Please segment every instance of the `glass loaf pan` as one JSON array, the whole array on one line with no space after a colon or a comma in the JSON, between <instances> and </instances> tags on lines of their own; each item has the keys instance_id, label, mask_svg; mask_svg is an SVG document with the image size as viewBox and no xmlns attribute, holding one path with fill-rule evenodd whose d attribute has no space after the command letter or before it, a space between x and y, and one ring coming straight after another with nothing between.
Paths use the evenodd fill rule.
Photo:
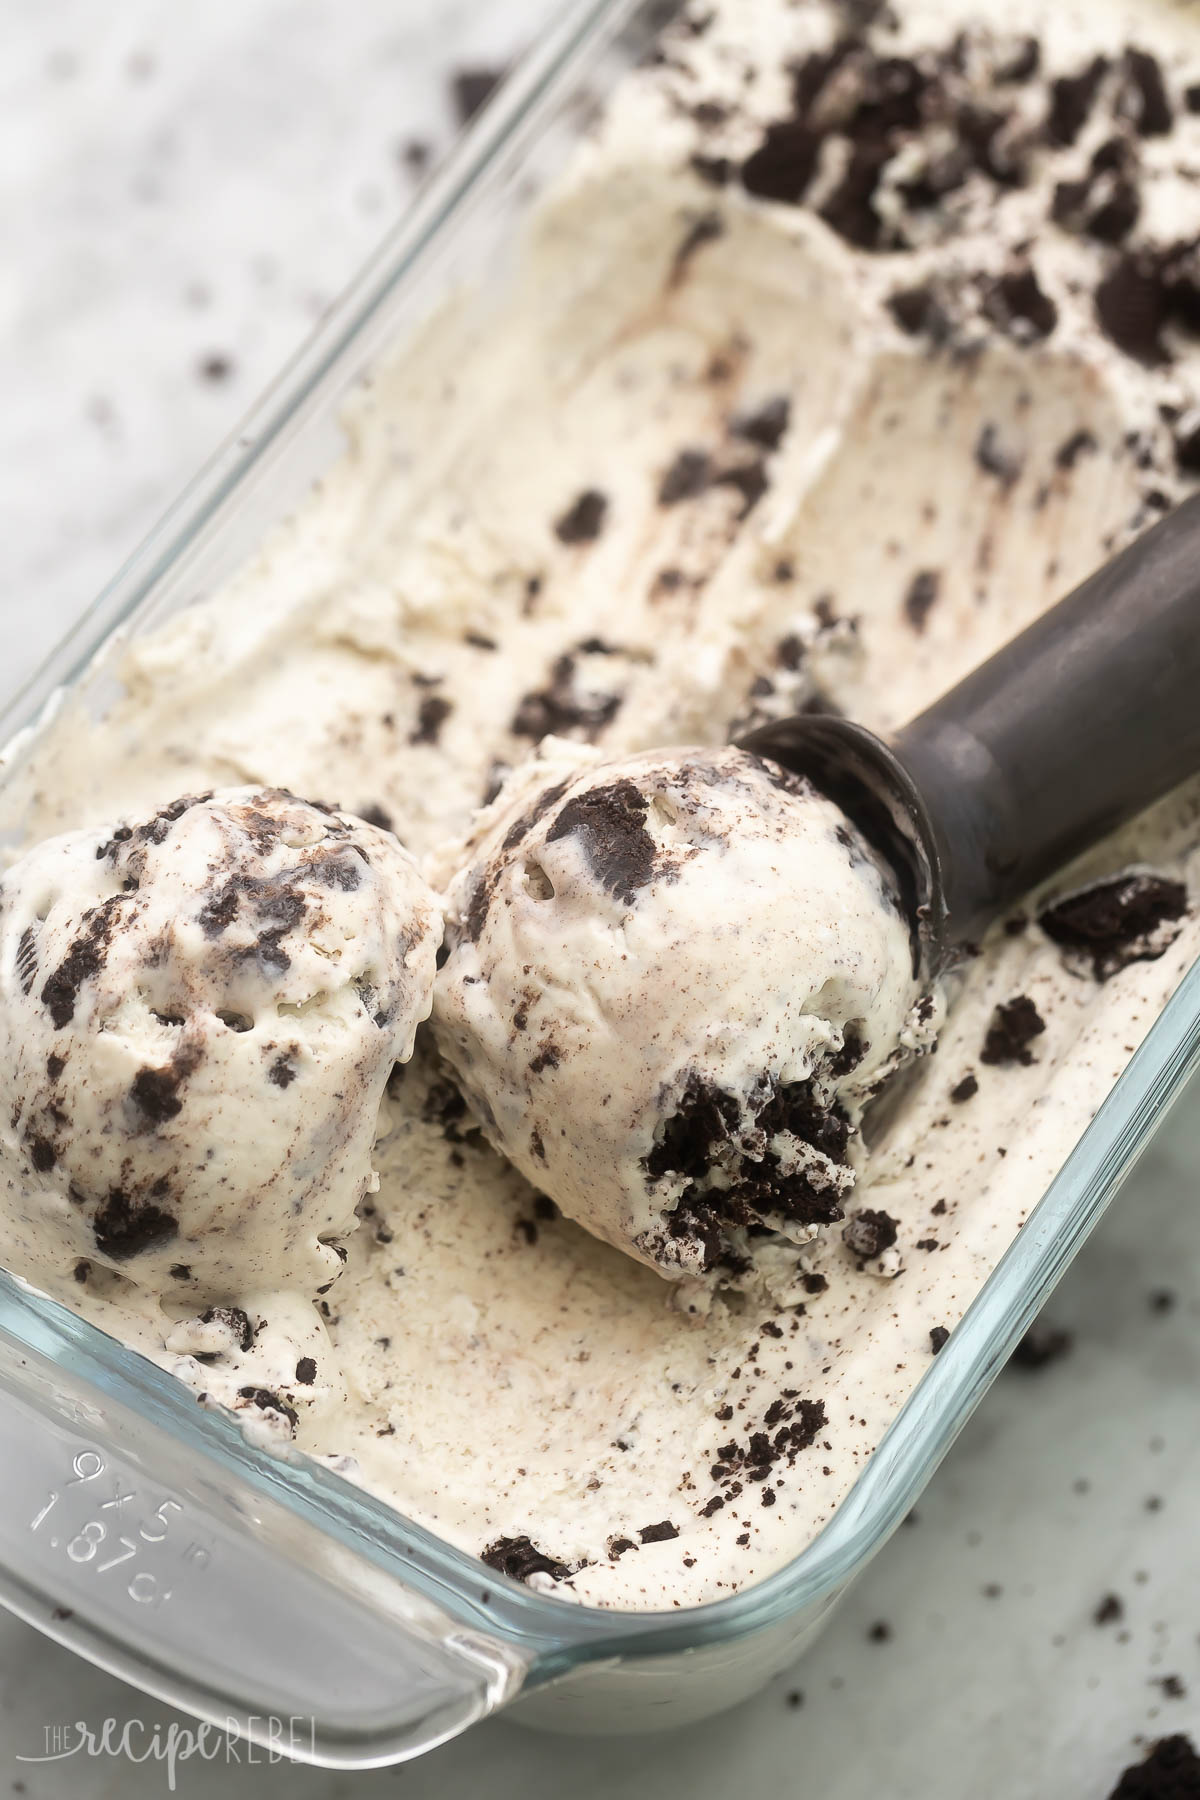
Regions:
<instances>
[{"instance_id":1,"label":"glass loaf pan","mask_svg":"<svg viewBox=\"0 0 1200 1800\"><path fill-rule=\"evenodd\" d=\"M814 1638L840 1595L900 1522L1200 1059L1200 966L1187 976L1032 1216L910 1398L826 1529L786 1567L741 1594L692 1610L657 1613L607 1611L535 1593L499 1576L322 1468L256 1451L231 1420L204 1412L182 1385L19 1281L0 1277L0 1601L60 1642L183 1710L268 1740L277 1719L301 1721L290 1742L309 1761L352 1768L402 1761L514 1702L526 1721L582 1731L678 1725L734 1704L788 1664ZM412 329L454 285L494 280L520 221L611 82L642 55L667 11L658 0L583 0L529 57L306 347L36 676L0 713L4 780L69 690L102 712L109 650L219 586L339 453L341 400L384 346ZM121 1558L88 1557L87 1523L116 1484L126 1495Z\"/></svg>"}]
</instances>

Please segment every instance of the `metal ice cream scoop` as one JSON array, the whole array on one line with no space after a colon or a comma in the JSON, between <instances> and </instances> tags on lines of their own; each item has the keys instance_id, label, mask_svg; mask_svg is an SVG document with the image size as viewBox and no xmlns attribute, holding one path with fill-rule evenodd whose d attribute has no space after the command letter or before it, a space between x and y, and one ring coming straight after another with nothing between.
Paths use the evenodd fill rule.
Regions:
<instances>
[{"instance_id":1,"label":"metal ice cream scoop","mask_svg":"<svg viewBox=\"0 0 1200 1800\"><path fill-rule=\"evenodd\" d=\"M956 946L971 942L1010 903L1200 768L1200 495L1184 502L885 743L862 726L834 715L804 715L764 725L741 738L740 745L808 778L838 804L895 869L916 926L922 965L936 972Z\"/></svg>"}]
</instances>

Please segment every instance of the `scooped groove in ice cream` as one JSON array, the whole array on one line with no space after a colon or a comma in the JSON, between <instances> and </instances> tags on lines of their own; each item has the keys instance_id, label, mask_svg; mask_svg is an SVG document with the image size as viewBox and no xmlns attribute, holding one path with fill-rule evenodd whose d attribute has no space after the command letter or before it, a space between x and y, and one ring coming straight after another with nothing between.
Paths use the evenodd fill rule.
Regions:
<instances>
[{"instance_id":1,"label":"scooped groove in ice cream","mask_svg":"<svg viewBox=\"0 0 1200 1800\"><path fill-rule=\"evenodd\" d=\"M754 1267L787 1284L800 1278L795 1248L842 1218L859 1156L856 1128L865 1102L914 1043L918 1011L932 1014L914 979L909 927L890 875L835 806L797 776L736 748L649 752L614 760L551 738L536 761L517 770L478 824L447 894L448 955L435 986L436 1039L492 1143L577 1223L668 1275L737 1283Z\"/></svg>"},{"instance_id":2,"label":"scooped groove in ice cream","mask_svg":"<svg viewBox=\"0 0 1200 1800\"><path fill-rule=\"evenodd\" d=\"M359 1204L374 1182L371 1152L383 1087L394 1063L410 1056L416 1026L429 1012L441 915L409 854L386 832L279 791L243 789L175 801L144 821L71 833L39 844L0 881L0 1058L7 1094L0 1134L5 1232L23 1244L22 1266L54 1284L99 1264L185 1303L241 1297L247 1290L293 1288L309 1296L337 1276Z\"/></svg>"}]
</instances>

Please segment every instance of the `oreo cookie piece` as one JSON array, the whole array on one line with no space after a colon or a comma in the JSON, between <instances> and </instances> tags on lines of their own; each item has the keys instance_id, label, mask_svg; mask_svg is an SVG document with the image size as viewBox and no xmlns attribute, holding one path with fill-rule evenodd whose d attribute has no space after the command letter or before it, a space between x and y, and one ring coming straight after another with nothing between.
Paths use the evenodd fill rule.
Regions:
<instances>
[{"instance_id":1,"label":"oreo cookie piece","mask_svg":"<svg viewBox=\"0 0 1200 1800\"><path fill-rule=\"evenodd\" d=\"M1067 953L1072 964L1103 982L1131 963L1154 960L1163 955L1178 935L1188 911L1187 887L1178 880L1148 871L1131 871L1113 879L1095 884L1046 907L1037 917L1042 930Z\"/></svg>"}]
</instances>

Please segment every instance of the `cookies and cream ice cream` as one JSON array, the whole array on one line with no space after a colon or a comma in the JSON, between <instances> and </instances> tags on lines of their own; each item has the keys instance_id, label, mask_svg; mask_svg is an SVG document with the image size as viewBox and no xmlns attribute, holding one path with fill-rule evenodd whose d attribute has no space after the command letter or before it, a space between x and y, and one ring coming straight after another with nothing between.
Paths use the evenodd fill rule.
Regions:
<instances>
[{"instance_id":1,"label":"cookies and cream ice cream","mask_svg":"<svg viewBox=\"0 0 1200 1800\"><path fill-rule=\"evenodd\" d=\"M371 1157L380 1102L391 1069L411 1055L415 1030L430 1008L441 913L412 860L386 831L276 792L247 788L181 799L151 814L48 839L32 849L0 879L0 1056L6 1097L0 1129L1 1230L12 1261L54 1285L85 1278L92 1264L178 1302L239 1302L256 1289L293 1289L309 1299L339 1275L359 1204L375 1185Z\"/></svg>"},{"instance_id":2,"label":"cookies and cream ice cream","mask_svg":"<svg viewBox=\"0 0 1200 1800\"><path fill-rule=\"evenodd\" d=\"M607 762L684 744L717 755L757 718L832 706L883 733L913 717L1196 484L1200 458L1200 11L1161 0L856 0L704 0L621 85L519 232L495 283L460 289L376 367L345 411L346 452L229 586L112 651L102 693L64 703L33 740L7 752L0 829L16 852L116 819L148 820L179 795L238 786L286 788L384 825L430 866L548 734L592 745ZM805 1246L799 1300L721 1289L690 1319L668 1303L677 1284L562 1217L544 1190L491 1148L428 1027L392 1078L375 1122L379 1190L360 1198L341 1276L302 1318L276 1309L257 1287L222 1297L230 1319L90 1261L69 1303L217 1400L241 1406L458 1546L567 1597L608 1606L688 1606L730 1593L781 1566L825 1524L1090 1121L1200 946L1200 789L1191 783L1013 910L963 966L933 1054L917 1059L836 1220ZM3 1261L38 1280L29 1233L0 1221Z\"/></svg>"},{"instance_id":3,"label":"cookies and cream ice cream","mask_svg":"<svg viewBox=\"0 0 1200 1800\"><path fill-rule=\"evenodd\" d=\"M693 749L607 759L592 750L549 738L539 756L515 771L465 844L448 846L437 861L449 877L447 954L435 988L435 1039L490 1141L569 1218L672 1278L736 1286L765 1273L774 1291L802 1298L803 1263L794 1250L845 1217L862 1106L899 1064L917 1023L910 927L889 873L835 806L801 779L740 749Z\"/></svg>"}]
</instances>

